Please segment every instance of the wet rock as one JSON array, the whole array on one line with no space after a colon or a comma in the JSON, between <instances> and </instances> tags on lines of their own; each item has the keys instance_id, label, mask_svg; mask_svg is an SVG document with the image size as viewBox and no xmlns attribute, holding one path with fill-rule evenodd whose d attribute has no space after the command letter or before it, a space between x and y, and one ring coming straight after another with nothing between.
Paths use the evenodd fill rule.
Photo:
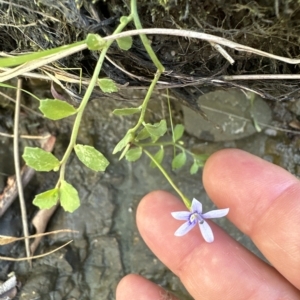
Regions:
<instances>
[{"instance_id":1,"label":"wet rock","mask_svg":"<svg viewBox=\"0 0 300 300\"><path fill-rule=\"evenodd\" d=\"M272 119L271 111L267 104L258 96L250 93L248 98L243 92L235 89L226 90L219 90L205 94L198 99L198 104L207 116L207 120L202 117L201 115L187 107L183 106L185 128L188 133L198 138L208 141L222 141L233 140L249 136L258 131L257 130L254 125L254 121L259 125L260 129L264 128L264 124L269 124ZM250 97L254 97L253 107L251 104Z\"/></svg>"},{"instance_id":2,"label":"wet rock","mask_svg":"<svg viewBox=\"0 0 300 300\"><path fill-rule=\"evenodd\" d=\"M111 299L115 293L116 287L118 282L121 278L123 276L123 272L120 258L120 254L117 242L115 238L109 237L98 236L93 238L90 243L89 251L86 259L84 263L84 270L83 272L84 278L88 286L90 293L90 299Z\"/></svg>"}]
</instances>

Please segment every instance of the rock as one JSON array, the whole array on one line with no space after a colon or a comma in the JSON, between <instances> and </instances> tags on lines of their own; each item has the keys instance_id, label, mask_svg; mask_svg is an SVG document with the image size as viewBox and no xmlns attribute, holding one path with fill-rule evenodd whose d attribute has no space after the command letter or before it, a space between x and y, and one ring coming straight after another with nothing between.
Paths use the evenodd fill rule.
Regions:
<instances>
[{"instance_id":1,"label":"rock","mask_svg":"<svg viewBox=\"0 0 300 300\"><path fill-rule=\"evenodd\" d=\"M259 96L252 93L248 93L248 97L242 92L236 89L231 89L227 90L219 90L202 95L198 100L198 104L207 116L207 120L198 113L183 105L184 121L186 131L190 134L198 138L208 141L223 141L239 139L251 135L257 131L257 129L263 129L265 124L269 124L272 119L271 111L268 105ZM254 97L253 106L251 104L251 97ZM258 126L258 128L255 128L254 123L255 121Z\"/></svg>"}]
</instances>

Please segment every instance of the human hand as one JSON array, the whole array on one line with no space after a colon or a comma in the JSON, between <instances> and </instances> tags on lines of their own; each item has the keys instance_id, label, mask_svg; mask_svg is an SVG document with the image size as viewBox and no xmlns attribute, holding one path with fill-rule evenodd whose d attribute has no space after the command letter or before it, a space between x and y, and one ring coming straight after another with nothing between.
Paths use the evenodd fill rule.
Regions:
<instances>
[{"instance_id":1,"label":"human hand","mask_svg":"<svg viewBox=\"0 0 300 300\"><path fill-rule=\"evenodd\" d=\"M209 221L215 237L214 243L206 243L197 228L192 229L189 233L181 237L173 236L180 223L171 216L171 212L185 210L184 205L171 194L161 191L155 191L145 196L139 205L137 213L137 225L144 240L157 257L178 276L194 299L198 300L203 299L207 300L260 299L268 300L281 299L300 299L300 181L281 168L245 152L238 150L229 149L217 152L209 158L204 168L203 177L204 186L212 201L220 208L230 208L228 218L242 231L249 236L264 255L273 266L268 265L246 249L215 224ZM140 276L131 274L123 278L117 287L117 300L143 300L178 299L173 296L164 299L166 292L160 287Z\"/></svg>"}]
</instances>

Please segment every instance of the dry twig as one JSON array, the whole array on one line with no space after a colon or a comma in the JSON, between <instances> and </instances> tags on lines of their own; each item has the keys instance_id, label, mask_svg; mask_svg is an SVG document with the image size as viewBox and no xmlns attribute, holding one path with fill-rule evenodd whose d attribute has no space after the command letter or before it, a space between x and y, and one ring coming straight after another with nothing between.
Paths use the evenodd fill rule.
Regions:
<instances>
[{"instance_id":1,"label":"dry twig","mask_svg":"<svg viewBox=\"0 0 300 300\"><path fill-rule=\"evenodd\" d=\"M29 236L26 206L24 198L22 183L20 168L19 153L19 119L20 107L21 97L22 79L18 78L17 84L16 99L15 111L14 122L14 137L13 141L14 157L14 161L16 177L17 186L19 197L21 212L23 231L25 239L25 245L26 255L29 259L30 255L30 251L29 240L25 238ZM31 267L31 261L28 259L29 263Z\"/></svg>"}]
</instances>

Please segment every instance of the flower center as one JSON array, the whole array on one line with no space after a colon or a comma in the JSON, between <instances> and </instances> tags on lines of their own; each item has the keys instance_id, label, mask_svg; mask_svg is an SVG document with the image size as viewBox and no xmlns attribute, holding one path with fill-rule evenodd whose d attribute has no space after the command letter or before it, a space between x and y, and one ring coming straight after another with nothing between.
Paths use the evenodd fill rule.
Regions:
<instances>
[{"instance_id":1,"label":"flower center","mask_svg":"<svg viewBox=\"0 0 300 300\"><path fill-rule=\"evenodd\" d=\"M197 212L193 212L193 214L192 212L189 218L190 223L194 223L198 222L202 224L204 222L204 218L203 220L202 215Z\"/></svg>"}]
</instances>

